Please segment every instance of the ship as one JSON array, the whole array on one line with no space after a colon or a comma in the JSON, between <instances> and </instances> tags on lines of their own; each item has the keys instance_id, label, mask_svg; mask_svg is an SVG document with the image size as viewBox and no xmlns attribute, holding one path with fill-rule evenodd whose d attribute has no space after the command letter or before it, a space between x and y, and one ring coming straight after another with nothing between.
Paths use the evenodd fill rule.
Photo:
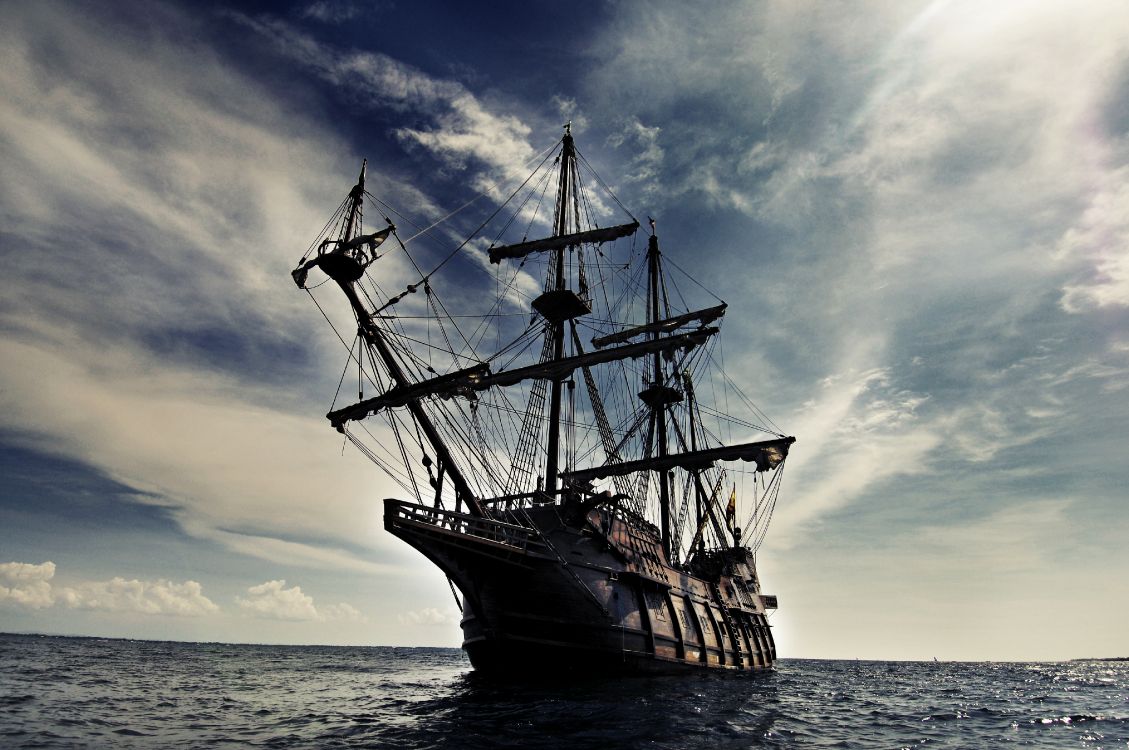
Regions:
<instances>
[{"instance_id":1,"label":"ship","mask_svg":"<svg viewBox=\"0 0 1129 750\"><path fill-rule=\"evenodd\" d=\"M402 495L384 500L384 527L441 570L461 611L462 645L475 671L498 675L669 673L693 670L772 670L778 657L769 620L778 598L763 592L755 561L779 497L785 460L795 439L778 429L727 374L719 335L727 306L662 252L654 219L643 228L578 149L569 123L560 137L529 164L526 180L481 211L489 189L435 223L413 216L366 189L366 160L354 185L292 271L293 280L334 324L315 291L328 283L342 313L341 291L353 318L336 330L346 363L327 421L399 486ZM468 205L486 215L481 223L465 220ZM356 377L358 399L341 396ZM474 230L454 232L452 216Z\"/></svg>"}]
</instances>

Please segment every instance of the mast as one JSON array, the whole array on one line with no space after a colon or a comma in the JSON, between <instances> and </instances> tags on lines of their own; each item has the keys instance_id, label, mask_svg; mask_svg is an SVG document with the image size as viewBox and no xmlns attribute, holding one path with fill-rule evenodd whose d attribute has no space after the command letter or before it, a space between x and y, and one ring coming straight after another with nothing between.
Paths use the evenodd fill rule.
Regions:
<instances>
[{"instance_id":1,"label":"mast","mask_svg":"<svg viewBox=\"0 0 1129 750\"><path fill-rule=\"evenodd\" d=\"M382 409L404 405L419 398L436 395L447 398L496 386L510 386L527 379L565 379L578 368L583 368L602 363L640 357L655 352L669 352L702 344L720 330L714 327L706 327L693 331L562 358L513 369L490 372L488 365L481 364L429 379L413 382L407 387L396 386L381 394L331 412L327 416L335 428L350 420L362 419Z\"/></svg>"},{"instance_id":2,"label":"mast","mask_svg":"<svg viewBox=\"0 0 1129 750\"><path fill-rule=\"evenodd\" d=\"M346 243L353 238L357 222L360 217L363 200L367 163L367 158L362 160L362 165L358 180L358 182L350 192L351 205L342 239Z\"/></svg>"},{"instance_id":3,"label":"mast","mask_svg":"<svg viewBox=\"0 0 1129 750\"><path fill-rule=\"evenodd\" d=\"M348 300L358 323L358 335L389 376L377 394L327 413L330 425L354 438L345 423L366 418L386 409L407 408L417 432L408 441L419 444L438 508L445 483L455 495L455 510L481 517L489 501L480 501L475 490L517 485L531 478L539 463L544 475L524 498L538 504L553 500L566 488L578 494L595 493L594 482L611 478L618 488L631 484L624 477L637 474L642 495L629 488L618 499L630 502L630 509L658 521L661 543L671 564L704 547L703 530L711 521L723 538L714 508L717 492L703 485L703 473L723 460L753 462L758 473L773 470L784 461L794 438L778 435L768 440L712 447L699 433L701 416L689 371L681 373L670 363L720 332L711 324L725 315L726 303L688 311L671 310L654 220L648 241L643 321L626 327L612 320L596 320L607 326L591 339L593 349L585 351L573 321L593 312L582 247L603 256L598 246L636 233L640 223L620 204L632 222L603 228L587 212L580 170L586 163L575 147L569 123L559 143L559 171L543 158L536 190L543 197L545 181L558 183L551 237L488 247L491 263L544 253L548 268L541 295L532 301L532 309L543 318L541 356L522 366L517 355L504 363L494 357L440 374L402 348L397 330L387 326L381 313L404 294L379 309L358 282L378 256L375 248L396 230L394 226L363 235L366 160L356 184L332 221L338 232L311 247L291 275L304 290L307 271L317 266L336 282ZM639 398L644 408L618 398L615 407L623 413L620 442L605 414L599 385L589 371L595 365L635 359L642 370ZM575 408L573 372L582 369L606 457L603 465L587 466L595 449L574 437ZM534 380L521 426L481 424L477 417L480 394L489 408L506 400L494 390ZM675 470L690 472L696 493L692 507L698 531L685 549L678 514L680 497L673 480ZM689 400L689 441L672 405ZM508 470L505 455L496 451L512 434L519 439ZM537 336L534 318L516 342L530 348L529 334ZM469 415L461 402L439 411L439 399L469 402ZM390 417L391 427L401 439L400 428L412 426ZM402 458L411 473L414 461L401 444ZM657 474L658 487L647 490L650 472ZM572 344L566 346L566 323L571 329ZM575 268L566 259L566 252L574 252ZM597 263L600 285L607 284ZM609 315L618 307L607 301ZM578 457L578 444L588 452ZM432 457L439 476L432 475ZM580 282L572 289L573 273ZM318 256L307 261L316 246Z\"/></svg>"},{"instance_id":4,"label":"mast","mask_svg":"<svg viewBox=\"0 0 1129 750\"><path fill-rule=\"evenodd\" d=\"M653 376L651 388L644 390L652 392L653 398L640 395L651 408L654 426L656 456L660 462L666 458L668 451L668 445L666 415L666 405L671 395L663 390L662 354L656 351L653 356ZM650 297L650 304L648 324L653 326L660 321L659 296L659 246L652 219L652 234L649 239L648 254L648 266ZM670 519L669 475L667 471L658 471L662 544L673 561L674 552L671 548ZM657 341L660 333L657 329L650 332L650 340Z\"/></svg>"},{"instance_id":5,"label":"mast","mask_svg":"<svg viewBox=\"0 0 1129 750\"><path fill-rule=\"evenodd\" d=\"M698 451L696 436L696 404L693 383L688 370L684 375L684 384L688 401L690 444L691 452ZM704 508L705 502L704 491L699 474L695 469L694 475L695 483L695 508L696 528L702 529L704 524ZM704 541L699 533L698 538L697 551L704 551Z\"/></svg>"},{"instance_id":6,"label":"mast","mask_svg":"<svg viewBox=\"0 0 1129 750\"><path fill-rule=\"evenodd\" d=\"M546 472L544 487L546 493L551 497L556 489L560 445L560 418L563 376L556 376L551 381ZM568 234L568 214L571 192L572 174L575 157L575 150L570 123L565 126L565 133L562 140L561 164L558 185L556 225L553 236L562 237ZM564 338L565 320L552 320L549 333L552 341L552 360L557 361L564 357ZM554 248L553 261L556 275L554 291L559 294L567 289L567 279L565 275L565 246Z\"/></svg>"},{"instance_id":7,"label":"mast","mask_svg":"<svg viewBox=\"0 0 1129 750\"><path fill-rule=\"evenodd\" d=\"M359 298L355 288L356 279L334 272L332 267L323 269L336 281L348 300L358 320L358 333L380 356L397 386L407 389L412 383L400 363L385 340L383 333ZM456 508L464 501L473 515L482 517L484 513L468 483L460 471L445 442L438 433L418 399L407 400L406 405L439 459L438 464L451 478L456 490ZM361 218L367 160L364 160L357 184L350 193L351 203L340 247L348 247ZM339 430L345 429L337 424Z\"/></svg>"}]
</instances>

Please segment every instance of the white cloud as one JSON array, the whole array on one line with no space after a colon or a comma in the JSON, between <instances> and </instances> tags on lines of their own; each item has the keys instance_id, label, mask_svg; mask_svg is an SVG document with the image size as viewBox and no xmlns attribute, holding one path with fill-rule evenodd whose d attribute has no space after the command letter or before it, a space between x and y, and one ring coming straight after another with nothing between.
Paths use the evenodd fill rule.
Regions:
<instances>
[{"instance_id":1,"label":"white cloud","mask_svg":"<svg viewBox=\"0 0 1129 750\"><path fill-rule=\"evenodd\" d=\"M56 565L52 562L48 561L40 564L33 564L17 562L0 563L0 604L10 604L32 609L39 609L50 607L54 602L50 581L54 577Z\"/></svg>"},{"instance_id":2,"label":"white cloud","mask_svg":"<svg viewBox=\"0 0 1129 750\"><path fill-rule=\"evenodd\" d=\"M110 612L195 617L216 613L219 608L203 594L201 584L191 580L179 583L162 579L153 581L129 580L119 577L106 581L92 581L80 582L72 586L53 587L52 583L56 570L55 563L48 561L40 564L13 562L0 564L0 604L10 603L31 609L43 609L57 605L73 609L101 610Z\"/></svg>"},{"instance_id":3,"label":"white cloud","mask_svg":"<svg viewBox=\"0 0 1129 750\"><path fill-rule=\"evenodd\" d=\"M358 622L364 622L365 618L358 610L346 603L342 603L319 608L315 606L313 598L303 592L298 585L287 588L285 580L272 580L248 588L245 596L236 598L236 602L244 613L263 618L296 621L325 621L334 620Z\"/></svg>"},{"instance_id":4,"label":"white cloud","mask_svg":"<svg viewBox=\"0 0 1129 750\"><path fill-rule=\"evenodd\" d=\"M473 185L480 190L487 190L496 182L525 178L530 160L537 154L529 143L530 127L517 117L497 112L457 81L432 77L413 67L381 53L363 51L341 52L321 44L282 21L265 17L253 18L237 15L239 21L277 43L281 53L300 61L334 85L347 88L359 97L375 112L389 108L399 111L410 111L431 121L424 127L400 127L394 133L407 144L422 147L441 159L452 170L465 170L472 159L481 162L486 170L473 172Z\"/></svg>"},{"instance_id":5,"label":"white cloud","mask_svg":"<svg viewBox=\"0 0 1129 750\"><path fill-rule=\"evenodd\" d=\"M626 168L621 171L621 179L625 182L642 183L642 195L647 198L651 198L659 188L658 178L664 157L664 151L660 144L661 128L657 126L646 126L636 117L631 117L624 124L620 131L612 134L608 139L608 144L615 148L626 147L624 151L634 155Z\"/></svg>"},{"instance_id":6,"label":"white cloud","mask_svg":"<svg viewBox=\"0 0 1129 750\"><path fill-rule=\"evenodd\" d=\"M769 545L789 546L801 539L810 523L850 504L893 477L930 472L932 459L947 433L946 425L933 418L923 418L917 411L929 398L894 386L890 370L874 368L861 371L850 369L824 380L818 397L804 405L803 410L788 422L800 440L788 461L787 482L788 501L779 507ZM875 358L880 350L872 347L867 354L856 352L863 360Z\"/></svg>"},{"instance_id":7,"label":"white cloud","mask_svg":"<svg viewBox=\"0 0 1129 750\"><path fill-rule=\"evenodd\" d=\"M1129 307L1129 167L1114 170L1108 177L1109 185L1097 191L1076 223L1065 232L1057 247L1057 256L1062 262L1082 266L1081 279L1063 286L1062 307L1069 312L1076 313L1103 307Z\"/></svg>"},{"instance_id":8,"label":"white cloud","mask_svg":"<svg viewBox=\"0 0 1129 750\"><path fill-rule=\"evenodd\" d=\"M329 24L340 24L355 19L364 14L372 14L393 8L391 0L315 0L300 11L300 16Z\"/></svg>"},{"instance_id":9,"label":"white cloud","mask_svg":"<svg viewBox=\"0 0 1129 750\"><path fill-rule=\"evenodd\" d=\"M888 509L898 502L883 492L896 477L923 476L964 461L973 476L1004 460L1025 461L1019 449L1071 429L1070 420L1052 418L1088 400L1053 384L1060 377L1094 378L1109 395L1125 380L1102 347L1102 331L1076 330L1072 334L1095 345L1082 353L1056 341L1044 361L1025 360L1024 343L1079 324L1049 317L1045 302L1060 296L1067 310L1114 309L1129 304L1129 198L1124 133L1111 133L1100 120L1108 103L1125 92L1116 88L1129 52L1129 17L1120 3L978 3L955 1L848 8L826 3L732 4L704 9L677 3L623 3L594 48L603 65L586 82L605 113L631 111L643 122L662 124L664 194L671 201L737 210L758 222L734 225L755 231L768 224L770 266L758 265L744 248L717 262L732 262L737 278L768 299L782 339L757 331L753 336L792 366L788 376L754 382L749 393L792 393L809 404L788 418L767 407L798 440L789 458L785 491L769 543L794 543L836 511L869 501ZM1022 371L992 375L999 361L1026 364ZM932 357L915 372L908 364L925 351ZM610 30L622 23L636 30L629 37ZM1085 373L1061 366L1082 361Z\"/></svg>"},{"instance_id":10,"label":"white cloud","mask_svg":"<svg viewBox=\"0 0 1129 750\"><path fill-rule=\"evenodd\" d=\"M21 179L0 184L5 224L28 245L23 263L3 280L15 310L37 310L54 319L65 309L70 325L105 323L107 331L157 327L234 326L234 320L257 321L265 335L292 336L281 323L302 304L298 295L276 298L269 316L251 300L278 286L272 280L302 253L293 236L320 226L323 219L310 195L342 188L327 176L324 146L332 144L332 138L285 112L234 71L198 48L189 53L174 43L123 32L111 39L49 2L6 18L0 81L6 104L0 114L0 133L11 169L20 171ZM36 40L69 50L60 67L43 62ZM50 254L30 250L42 242L52 248ZM194 310L191 320L179 315L184 308ZM280 257L279 248L294 248Z\"/></svg>"},{"instance_id":11,"label":"white cloud","mask_svg":"<svg viewBox=\"0 0 1129 750\"><path fill-rule=\"evenodd\" d=\"M343 459L318 416L295 416L254 404L265 395L228 377L176 368L131 347L104 346L97 352L76 340L74 347L57 350L47 342L23 343L0 340L0 376L6 385L0 395L6 426L33 437L32 447L74 457L99 468L118 481L147 493L138 500L166 505L188 533L220 542L235 550L271 561L377 574L389 569L331 544L312 545L283 538L299 532L369 548L383 540L378 534L381 496L394 496L376 469L351 453ZM45 424L41 417L46 412L55 415Z\"/></svg>"},{"instance_id":12,"label":"white cloud","mask_svg":"<svg viewBox=\"0 0 1129 750\"><path fill-rule=\"evenodd\" d=\"M321 384L331 394L343 353L318 316L290 283L286 273L324 217L328 198L347 190L329 154L347 153L345 144L281 108L274 98L202 47L185 48L155 25L150 36L125 30L109 39L100 25L80 23L66 8L46 2L9 15L1 36L0 86L7 102L0 114L0 137L19 180L0 183L0 214L8 231L28 245L23 262L0 278L5 302L0 317L6 333L0 340L0 425L29 447L76 459L141 492L137 501L163 504L188 533L270 561L373 574L389 570L355 550L395 544L380 532L380 498L399 494L398 488L351 450L344 459L323 418L325 402L303 399L305 390ZM326 76L361 76L376 96L426 111L466 113L483 139L494 127L492 116L457 83L431 80L407 66L359 57L327 61ZM406 263L397 253L381 261L381 283L404 284ZM34 40L45 36L69 54L58 65L43 63ZM410 194L412 205L435 208L424 195L388 179L383 194ZM196 22L167 7L169 28ZM322 299L331 316L343 309L342 299ZM293 40L314 59L324 51ZM324 369L308 364L308 359L333 363Z\"/></svg>"},{"instance_id":13,"label":"white cloud","mask_svg":"<svg viewBox=\"0 0 1129 750\"><path fill-rule=\"evenodd\" d=\"M1062 4L934 2L847 8L825 3L773 3L696 8L679 3L624 3L616 7L620 17L594 45L604 64L591 74L590 89L604 93L604 111L633 111L642 119L663 123L667 154L663 193L681 202L698 190L719 204L801 232L817 242L826 223L840 252L839 264L864 262L868 271L903 266L908 284L925 272L960 279L971 272L1026 280L1059 272L1046 258L1048 234L1099 186L1110 186L1078 229L1089 242L1100 227L1106 247L1095 261L1097 303L1126 298L1116 233L1122 232L1125 146L1097 123L1125 55L1129 23L1119 2L1097 2L1078 7ZM866 256L843 258L842 247L858 236ZM622 22L636 31L626 36L614 31Z\"/></svg>"},{"instance_id":14,"label":"white cloud","mask_svg":"<svg viewBox=\"0 0 1129 750\"><path fill-rule=\"evenodd\" d=\"M342 546L371 547L380 525L378 500L388 485L353 454L342 461L320 416L326 408L301 400L301 362L279 362L274 350L339 362L339 349L285 273L304 248L298 244L324 222L319 204L348 188L325 155L349 151L332 137L280 108L258 87L200 46L187 50L154 26L151 37L124 30L110 39L99 25L82 23L64 8L47 2L10 14L1 35L0 87L7 103L0 113L0 138L21 180L0 182L0 213L8 230L28 245L23 262L0 279L3 295L0 377L0 424L31 448L73 458L143 492L138 501L165 504L187 532L267 560L373 573L383 569ZM44 36L69 54L45 65L33 41ZM383 278L397 284L405 265L395 256L382 266ZM204 362L217 347L233 351L236 361ZM307 544L295 536L302 531L337 543ZM280 371L288 379L283 387L262 384ZM164 7L179 26L196 23ZM332 315L341 300L322 300ZM326 370L326 391L337 378Z\"/></svg>"},{"instance_id":15,"label":"white cloud","mask_svg":"<svg viewBox=\"0 0 1129 750\"><path fill-rule=\"evenodd\" d=\"M433 607L427 607L419 610L406 611L397 615L397 619L401 625L414 626L436 626L457 623L459 618L456 612L446 611Z\"/></svg>"},{"instance_id":16,"label":"white cloud","mask_svg":"<svg viewBox=\"0 0 1129 750\"><path fill-rule=\"evenodd\" d=\"M319 615L311 597L303 593L298 585L287 589L284 580L274 580L247 588L247 595L236 599L238 605L244 612L267 618L287 620L319 620Z\"/></svg>"},{"instance_id":17,"label":"white cloud","mask_svg":"<svg viewBox=\"0 0 1129 750\"><path fill-rule=\"evenodd\" d=\"M179 583L166 580L146 581L116 577L108 581L82 583L72 587L62 587L56 594L56 602L71 608L174 616L197 617L215 613L220 608L203 594L201 584L191 580Z\"/></svg>"},{"instance_id":18,"label":"white cloud","mask_svg":"<svg viewBox=\"0 0 1129 750\"><path fill-rule=\"evenodd\" d=\"M1071 390L1079 380L1099 383L1107 393L1126 388L1129 368L1086 362L1061 369L1043 362L1042 354L1018 361L1001 373L978 370L961 374L969 379L962 400L939 409L933 396L900 388L892 369L848 370L824 380L820 393L786 423L801 437L788 461L787 500L778 510L769 545L790 546L803 538L813 523L866 497L883 503L882 485L895 477L932 474L957 467L972 478L992 469L1003 454L1015 458L1019 449L1054 436L1056 430L1070 429L1073 423L1062 406L1073 398ZM1046 456L1026 469L1031 475L1047 471ZM956 475L950 483L955 493L964 478ZM873 349L863 359L880 359L879 350ZM1010 502L1005 493L996 502Z\"/></svg>"},{"instance_id":19,"label":"white cloud","mask_svg":"<svg viewBox=\"0 0 1129 750\"><path fill-rule=\"evenodd\" d=\"M549 104L559 116L561 120L561 124L571 122L572 126L575 131L584 131L588 129L588 119L581 111L577 102L574 98L562 96L558 94L554 94L550 99Z\"/></svg>"},{"instance_id":20,"label":"white cloud","mask_svg":"<svg viewBox=\"0 0 1129 750\"><path fill-rule=\"evenodd\" d=\"M362 614L359 610L347 603L339 603L334 605L327 605L320 608L320 612L325 620L332 621L354 622L363 623L368 621L367 617Z\"/></svg>"}]
</instances>

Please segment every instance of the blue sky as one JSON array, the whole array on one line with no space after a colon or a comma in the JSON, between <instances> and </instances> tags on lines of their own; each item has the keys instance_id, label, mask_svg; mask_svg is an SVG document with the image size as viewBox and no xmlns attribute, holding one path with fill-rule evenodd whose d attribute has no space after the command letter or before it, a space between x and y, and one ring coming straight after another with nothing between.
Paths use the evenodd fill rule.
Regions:
<instances>
[{"instance_id":1,"label":"blue sky","mask_svg":"<svg viewBox=\"0 0 1129 750\"><path fill-rule=\"evenodd\" d=\"M422 216L440 217L491 183L512 178L572 120L580 148L637 216L658 218L666 254L731 305L724 332L731 373L775 422L797 437L774 526L760 555L763 581L782 603L772 622L784 657L1043 659L1129 654L1125 439L1129 394L1129 11L1122 2L825 2L490 4L320 1L287 4L31 3L9 5L0 34L0 254L0 629L135 637L307 643L458 645L457 611L439 572L381 530L379 500L397 489L329 430L323 417L341 371L337 343L287 274L351 185L363 156L376 192Z\"/></svg>"}]
</instances>

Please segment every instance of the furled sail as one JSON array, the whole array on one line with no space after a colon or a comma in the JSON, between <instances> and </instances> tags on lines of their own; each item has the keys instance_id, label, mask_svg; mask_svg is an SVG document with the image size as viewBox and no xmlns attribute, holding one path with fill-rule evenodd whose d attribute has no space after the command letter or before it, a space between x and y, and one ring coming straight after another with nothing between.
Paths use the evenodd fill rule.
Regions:
<instances>
[{"instance_id":1,"label":"furled sail","mask_svg":"<svg viewBox=\"0 0 1129 750\"><path fill-rule=\"evenodd\" d=\"M639 226L637 220L627 224L595 229L514 244L489 248L489 258L492 263L499 263L502 259L523 257L533 252L561 249L586 243L603 243L627 236L635 232Z\"/></svg>"},{"instance_id":2,"label":"furled sail","mask_svg":"<svg viewBox=\"0 0 1129 750\"><path fill-rule=\"evenodd\" d=\"M537 378L553 379L566 377L578 367L587 366L630 358L636 358L647 354L691 347L704 343L708 338L718 332L718 328L704 328L699 330L675 336L661 338L549 361L507 371L501 371L482 378L475 387L482 388L495 385L500 386L512 385L526 379Z\"/></svg>"},{"instance_id":3,"label":"furled sail","mask_svg":"<svg viewBox=\"0 0 1129 750\"><path fill-rule=\"evenodd\" d=\"M708 327L695 331L544 362L524 367L490 373L486 364L475 366L402 387L397 386L380 395L329 413L327 417L336 428L348 421L362 419L384 408L402 406L413 400L434 395L449 397L461 392L482 390L494 386L510 386L525 380L563 378L578 368L623 359L634 358L653 353L691 347L703 343L720 329Z\"/></svg>"},{"instance_id":4,"label":"furled sail","mask_svg":"<svg viewBox=\"0 0 1129 750\"><path fill-rule=\"evenodd\" d=\"M587 469L565 472L560 475L565 481L582 482L648 470L664 471L676 468L699 470L711 467L715 461L731 461L738 460L755 462L757 471L765 471L775 468L786 458L790 444L795 442L795 437L783 437L777 439L678 453L638 460L604 465Z\"/></svg>"},{"instance_id":5,"label":"furled sail","mask_svg":"<svg viewBox=\"0 0 1129 750\"><path fill-rule=\"evenodd\" d=\"M697 322L705 326L724 315L728 304L723 304L702 310L693 311L661 320L656 322L629 328L619 332L592 339L592 344L599 349L610 344L624 342L643 334L655 332L664 333L671 331L690 323Z\"/></svg>"}]
</instances>

